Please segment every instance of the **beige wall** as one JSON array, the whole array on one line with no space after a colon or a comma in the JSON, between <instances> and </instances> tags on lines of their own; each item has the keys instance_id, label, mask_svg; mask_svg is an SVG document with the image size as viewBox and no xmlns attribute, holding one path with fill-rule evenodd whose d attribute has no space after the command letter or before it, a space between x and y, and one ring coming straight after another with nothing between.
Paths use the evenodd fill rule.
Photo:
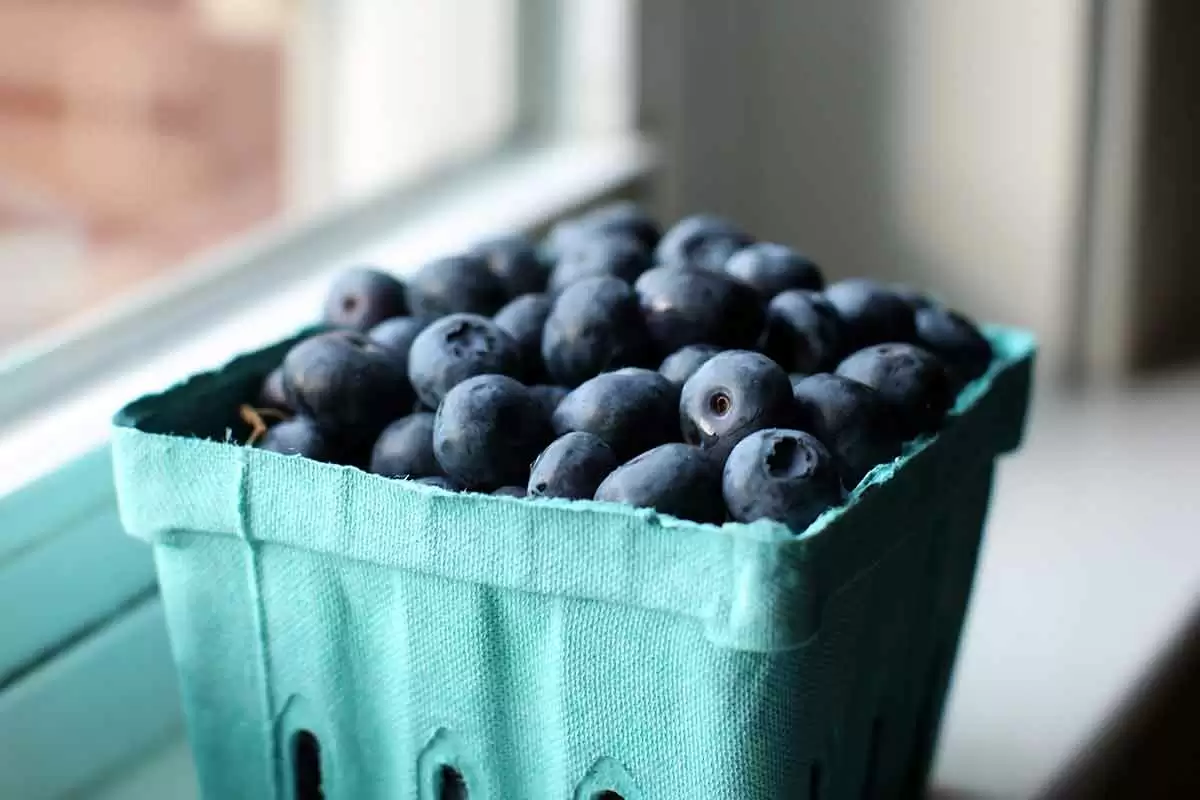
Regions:
<instances>
[{"instance_id":1,"label":"beige wall","mask_svg":"<svg viewBox=\"0 0 1200 800\"><path fill-rule=\"evenodd\" d=\"M773 0L727 7L713 0L645 2L643 123L664 137L669 165L660 198L668 215L707 207L739 216L758 234L808 249L834 275L869 274L912 281L933 288L979 316L1034 328L1044 339L1046 363L1060 368L1066 355L1076 271L1077 189L1083 156L1088 5L1084 0L821 0L801 3Z\"/></svg>"}]
</instances>

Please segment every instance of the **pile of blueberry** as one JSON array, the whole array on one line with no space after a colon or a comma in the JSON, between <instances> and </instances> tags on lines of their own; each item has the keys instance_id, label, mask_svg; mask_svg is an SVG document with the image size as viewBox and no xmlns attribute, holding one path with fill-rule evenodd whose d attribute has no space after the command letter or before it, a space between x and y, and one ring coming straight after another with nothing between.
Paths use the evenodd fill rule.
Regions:
<instances>
[{"instance_id":1,"label":"pile of blueberry","mask_svg":"<svg viewBox=\"0 0 1200 800\"><path fill-rule=\"evenodd\" d=\"M799 531L844 498L873 467L896 458L907 440L937 430L962 386L986 371L993 353L973 323L917 292L868 280L847 280L827 286L816 263L784 245L756 241L727 219L692 215L665 232L637 205L621 202L559 224L540 245L517 235L496 239L423 266L404 281L368 267L348 271L333 285L323 315L331 330L297 343L264 382L259 403L281 419L263 434L261 447L461 491L621 502L700 522L779 520Z\"/></svg>"}]
</instances>

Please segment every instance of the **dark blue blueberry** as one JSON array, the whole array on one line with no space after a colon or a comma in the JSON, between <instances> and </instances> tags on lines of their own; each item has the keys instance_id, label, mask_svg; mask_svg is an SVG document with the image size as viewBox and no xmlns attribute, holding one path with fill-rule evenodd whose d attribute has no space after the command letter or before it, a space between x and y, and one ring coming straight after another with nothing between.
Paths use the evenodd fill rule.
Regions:
<instances>
[{"instance_id":1,"label":"dark blue blueberry","mask_svg":"<svg viewBox=\"0 0 1200 800\"><path fill-rule=\"evenodd\" d=\"M406 314L408 309L405 287L400 281L391 275L376 269L361 267L345 271L334 282L326 299L323 321L330 326L365 331L386 319Z\"/></svg>"},{"instance_id":2,"label":"dark blue blueberry","mask_svg":"<svg viewBox=\"0 0 1200 800\"><path fill-rule=\"evenodd\" d=\"M692 344L707 344L725 348L750 348L756 344L761 332L764 318L764 303L754 290L723 273L667 266L650 269L638 279L635 285L647 328L660 355L666 355Z\"/></svg>"},{"instance_id":3,"label":"dark blue blueberry","mask_svg":"<svg viewBox=\"0 0 1200 800\"><path fill-rule=\"evenodd\" d=\"M990 343L970 320L952 310L936 305L930 305L916 311L916 342L941 358L952 371L958 384L964 384L984 374L992 360L992 349Z\"/></svg>"},{"instance_id":4,"label":"dark blue blueberry","mask_svg":"<svg viewBox=\"0 0 1200 800\"><path fill-rule=\"evenodd\" d=\"M830 286L825 290L825 296L835 309L843 322L846 337L845 352L851 352L875 344L890 342L911 342L915 334L914 308L890 287L870 279L852 279L841 281Z\"/></svg>"},{"instance_id":5,"label":"dark blue blueberry","mask_svg":"<svg viewBox=\"0 0 1200 800\"><path fill-rule=\"evenodd\" d=\"M479 243L470 249L470 254L484 256L489 269L500 281L509 297L545 291L548 272L538 257L534 245L524 236L514 234L493 238Z\"/></svg>"},{"instance_id":6,"label":"dark blue blueberry","mask_svg":"<svg viewBox=\"0 0 1200 800\"><path fill-rule=\"evenodd\" d=\"M937 430L954 399L955 394L948 371L940 359L922 348L904 343L885 343L858 351L842 362L837 369L837 374L864 384L878 391L895 412L902 435L906 438Z\"/></svg>"},{"instance_id":7,"label":"dark blue blueberry","mask_svg":"<svg viewBox=\"0 0 1200 800\"><path fill-rule=\"evenodd\" d=\"M462 486L456 483L447 476L428 476L414 480L415 482L436 487L451 492L457 492L462 491Z\"/></svg>"},{"instance_id":8,"label":"dark blue blueberry","mask_svg":"<svg viewBox=\"0 0 1200 800\"><path fill-rule=\"evenodd\" d=\"M258 404L263 407L284 410L291 410L287 398L283 380L283 373L281 368L276 368L269 373L264 380L259 393Z\"/></svg>"},{"instance_id":9,"label":"dark blue blueberry","mask_svg":"<svg viewBox=\"0 0 1200 800\"><path fill-rule=\"evenodd\" d=\"M523 498L527 496L527 492L524 487L516 486L504 486L497 489L491 493L495 496L504 496L518 498Z\"/></svg>"},{"instance_id":10,"label":"dark blue blueberry","mask_svg":"<svg viewBox=\"0 0 1200 800\"><path fill-rule=\"evenodd\" d=\"M686 266L721 271L732 255L753 242L751 237L730 221L711 215L701 214L684 218L663 234L655 252L656 262L665 265Z\"/></svg>"},{"instance_id":11,"label":"dark blue blueberry","mask_svg":"<svg viewBox=\"0 0 1200 800\"><path fill-rule=\"evenodd\" d=\"M259 446L265 450L286 455L298 455L318 461L338 464L340 455L334 441L334 437L323 432L314 420L308 417L298 416L271 426L267 431Z\"/></svg>"},{"instance_id":12,"label":"dark blue blueberry","mask_svg":"<svg viewBox=\"0 0 1200 800\"><path fill-rule=\"evenodd\" d=\"M493 321L515 341L520 351L523 368L523 375L526 382L535 382L543 378L545 370L542 360L541 349L543 330L553 304L552 300L548 295L539 293L522 295L509 302L494 316Z\"/></svg>"},{"instance_id":13,"label":"dark blue blueberry","mask_svg":"<svg viewBox=\"0 0 1200 800\"><path fill-rule=\"evenodd\" d=\"M404 372L386 350L357 332L335 331L314 336L295 345L286 355L282 367L285 391L291 407L315 420L325 433L360 442L371 442L389 422L411 409L413 402L412 388Z\"/></svg>"},{"instance_id":14,"label":"dark blue blueberry","mask_svg":"<svg viewBox=\"0 0 1200 800\"><path fill-rule=\"evenodd\" d=\"M669 355L662 363L659 368L659 372L675 385L682 386L700 366L722 351L721 348L711 345L698 344L686 346Z\"/></svg>"},{"instance_id":15,"label":"dark blue blueberry","mask_svg":"<svg viewBox=\"0 0 1200 800\"><path fill-rule=\"evenodd\" d=\"M802 373L789 373L789 377L794 393L798 384L809 376Z\"/></svg>"},{"instance_id":16,"label":"dark blue blueberry","mask_svg":"<svg viewBox=\"0 0 1200 800\"><path fill-rule=\"evenodd\" d=\"M755 243L738 251L725 263L725 272L755 289L767 301L784 291L791 289L819 291L824 287L824 278L818 266L809 258L784 245L772 243Z\"/></svg>"},{"instance_id":17,"label":"dark blue blueberry","mask_svg":"<svg viewBox=\"0 0 1200 800\"><path fill-rule=\"evenodd\" d=\"M571 285L556 300L543 330L542 357L549 376L557 383L574 387L602 372L624 366L646 363L649 352L646 332L636 296L628 284L614 277L597 277L582 280Z\"/></svg>"},{"instance_id":18,"label":"dark blue blueberry","mask_svg":"<svg viewBox=\"0 0 1200 800\"><path fill-rule=\"evenodd\" d=\"M679 429L678 414L679 389L656 372L644 369L630 368L599 375L582 384L560 402L553 415L555 432L560 436L572 431L583 431L596 435L611 447L619 459L625 460L661 444L678 440Z\"/></svg>"},{"instance_id":19,"label":"dark blue blueberry","mask_svg":"<svg viewBox=\"0 0 1200 800\"><path fill-rule=\"evenodd\" d=\"M703 523L721 524L725 521L726 511L721 488L721 463L698 448L678 443L663 444L642 454L613 471L600 485L593 496L597 500L654 509L660 513Z\"/></svg>"},{"instance_id":20,"label":"dark blue blueberry","mask_svg":"<svg viewBox=\"0 0 1200 800\"><path fill-rule=\"evenodd\" d=\"M931 305L935 305L936 301L931 296L926 293L909 286L902 284L892 284L889 288L894 294L907 303L916 311Z\"/></svg>"},{"instance_id":21,"label":"dark blue blueberry","mask_svg":"<svg viewBox=\"0 0 1200 800\"><path fill-rule=\"evenodd\" d=\"M470 377L483 374L520 375L522 367L520 352L515 341L489 318L471 314L453 314L433 322L416 337L409 352L408 375L419 398L427 407L436 408L443 397L456 384Z\"/></svg>"},{"instance_id":22,"label":"dark blue blueberry","mask_svg":"<svg viewBox=\"0 0 1200 800\"><path fill-rule=\"evenodd\" d=\"M837 457L844 485L852 490L873 467L899 457L904 439L893 410L878 392L865 385L841 376L824 373L809 376L792 385L797 407L798 427L814 435Z\"/></svg>"},{"instance_id":23,"label":"dark blue blueberry","mask_svg":"<svg viewBox=\"0 0 1200 800\"><path fill-rule=\"evenodd\" d=\"M416 478L444 474L433 453L433 435L434 413L424 412L413 414L395 421L385 428L374 444L369 468L371 472L389 477L409 477Z\"/></svg>"},{"instance_id":24,"label":"dark blue blueberry","mask_svg":"<svg viewBox=\"0 0 1200 800\"><path fill-rule=\"evenodd\" d=\"M660 238L660 229L651 216L635 203L627 201L619 201L596 209L585 214L559 223L552 229L543 247L546 256L551 263L556 262L561 253L580 239L602 236L613 236L635 239L647 253L652 253Z\"/></svg>"},{"instance_id":25,"label":"dark blue blueberry","mask_svg":"<svg viewBox=\"0 0 1200 800\"><path fill-rule=\"evenodd\" d=\"M407 370L408 355L415 337L429 324L429 319L403 316L386 320L373 327L367 334L369 338L390 352L403 369Z\"/></svg>"},{"instance_id":26,"label":"dark blue blueberry","mask_svg":"<svg viewBox=\"0 0 1200 800\"><path fill-rule=\"evenodd\" d=\"M765 329L762 340L762 351L789 371L809 374L835 369L843 353L844 324L831 303L820 293L802 290L790 290L779 294L768 303Z\"/></svg>"},{"instance_id":27,"label":"dark blue blueberry","mask_svg":"<svg viewBox=\"0 0 1200 800\"><path fill-rule=\"evenodd\" d=\"M821 442L810 434L795 430L771 428L758 431L745 438L734 448L724 466L723 489L725 502L733 519L743 522L768 519L784 523L797 533L802 532L826 510L843 502L843 492L835 459Z\"/></svg>"},{"instance_id":28,"label":"dark blue blueberry","mask_svg":"<svg viewBox=\"0 0 1200 800\"><path fill-rule=\"evenodd\" d=\"M413 316L435 318L454 313L471 313L488 316L493 314L509 300L504 284L489 268L487 259L477 254L462 254L442 258L426 264L408 278L408 297Z\"/></svg>"},{"instance_id":29,"label":"dark blue blueberry","mask_svg":"<svg viewBox=\"0 0 1200 800\"><path fill-rule=\"evenodd\" d=\"M541 408L521 383L504 375L479 375L467 379L450 389L436 412L433 435L435 456L447 475L457 483L476 491L491 491L502 486L527 484L531 462L555 436Z\"/></svg>"},{"instance_id":30,"label":"dark blue blueberry","mask_svg":"<svg viewBox=\"0 0 1200 800\"><path fill-rule=\"evenodd\" d=\"M529 496L554 497L573 499L591 499L606 476L618 467L620 463L612 449L599 437L583 431L574 431L561 436L549 445L537 458L532 466L527 490Z\"/></svg>"},{"instance_id":31,"label":"dark blue blueberry","mask_svg":"<svg viewBox=\"0 0 1200 800\"><path fill-rule=\"evenodd\" d=\"M529 392L544 410L547 419L551 418L559 403L572 391L566 387L551 385L535 385L529 387Z\"/></svg>"},{"instance_id":32,"label":"dark blue blueberry","mask_svg":"<svg viewBox=\"0 0 1200 800\"><path fill-rule=\"evenodd\" d=\"M551 294L558 294L571 284L588 277L613 276L631 284L652 265L650 256L635 239L610 235L606 236L592 236L575 240L564 246L559 255L549 279L548 290Z\"/></svg>"},{"instance_id":33,"label":"dark blue blueberry","mask_svg":"<svg viewBox=\"0 0 1200 800\"><path fill-rule=\"evenodd\" d=\"M740 440L754 431L766 428L790 426L794 420L794 405L791 383L787 374L774 361L759 353L748 351L726 351L711 358L694 373L683 386L679 403L679 415L684 441L712 452L721 462Z\"/></svg>"},{"instance_id":34,"label":"dark blue blueberry","mask_svg":"<svg viewBox=\"0 0 1200 800\"><path fill-rule=\"evenodd\" d=\"M651 215L635 202L629 201L616 201L590 211L578 218L582 226L596 232L629 236L638 240L647 252L652 252L661 237L661 230Z\"/></svg>"}]
</instances>

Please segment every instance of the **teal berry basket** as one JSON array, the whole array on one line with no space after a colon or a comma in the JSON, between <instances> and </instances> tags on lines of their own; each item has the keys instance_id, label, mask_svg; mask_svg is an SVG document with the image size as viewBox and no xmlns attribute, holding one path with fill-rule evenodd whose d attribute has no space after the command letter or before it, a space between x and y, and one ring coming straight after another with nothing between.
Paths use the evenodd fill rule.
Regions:
<instances>
[{"instance_id":1,"label":"teal berry basket","mask_svg":"<svg viewBox=\"0 0 1200 800\"><path fill-rule=\"evenodd\" d=\"M799 536L777 523L702 525L616 505L461 494L233 444L236 410L287 350L287 341L128 406L115 418L113 453L122 518L129 533L152 543L199 778L204 798L371 800L755 800L913 797L926 780L973 577L997 459L1021 442L1035 342L1024 332L994 328L987 331L997 353L988 373L965 388L940 434L912 442L898 460L874 469L842 507L829 511Z\"/></svg>"}]
</instances>

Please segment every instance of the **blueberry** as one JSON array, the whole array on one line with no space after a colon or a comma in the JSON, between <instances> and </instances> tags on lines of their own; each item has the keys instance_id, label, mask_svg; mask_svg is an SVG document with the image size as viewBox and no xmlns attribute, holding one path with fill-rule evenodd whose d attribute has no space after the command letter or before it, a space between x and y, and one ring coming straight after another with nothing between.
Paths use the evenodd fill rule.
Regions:
<instances>
[{"instance_id":1,"label":"blueberry","mask_svg":"<svg viewBox=\"0 0 1200 800\"><path fill-rule=\"evenodd\" d=\"M434 450L437 460L451 479L473 490L490 491L503 486L527 483L531 462L555 436L540 407L522 384L505 375L477 375L461 382L448 391L436 414L433 434Z\"/></svg>"},{"instance_id":2,"label":"blueberry","mask_svg":"<svg viewBox=\"0 0 1200 800\"><path fill-rule=\"evenodd\" d=\"M549 279L548 292L558 294L568 286L585 278L601 276L614 276L631 284L644 272L652 266L650 257L637 240L619 236L592 236L575 240L564 247L561 251Z\"/></svg>"},{"instance_id":3,"label":"blueberry","mask_svg":"<svg viewBox=\"0 0 1200 800\"><path fill-rule=\"evenodd\" d=\"M411 409L413 401L412 389L404 372L386 350L360 334L348 331L335 331L314 336L295 345L285 356L282 367L284 385L289 404L299 412L314 419L324 432L360 442L373 440L387 423Z\"/></svg>"},{"instance_id":4,"label":"blueberry","mask_svg":"<svg viewBox=\"0 0 1200 800\"><path fill-rule=\"evenodd\" d=\"M831 303L820 293L802 290L791 290L780 293L767 306L765 329L762 340L762 351L789 371L811 374L834 369L843 353L843 322Z\"/></svg>"},{"instance_id":5,"label":"blueberry","mask_svg":"<svg viewBox=\"0 0 1200 800\"><path fill-rule=\"evenodd\" d=\"M426 264L408 278L408 296L413 315L434 318L454 313L471 313L491 316L509 299L504 284L489 268L487 259L477 254L463 254L442 258Z\"/></svg>"},{"instance_id":6,"label":"blueberry","mask_svg":"<svg viewBox=\"0 0 1200 800\"><path fill-rule=\"evenodd\" d=\"M706 344L727 348L749 348L755 345L762 329L764 314L763 302L753 290L724 273L665 266L649 270L638 279L635 286L649 333L661 355L670 354L689 344Z\"/></svg>"},{"instance_id":7,"label":"blueberry","mask_svg":"<svg viewBox=\"0 0 1200 800\"><path fill-rule=\"evenodd\" d=\"M259 393L258 402L262 407L284 410L290 410L283 380L283 373L281 368L276 368L267 375L263 382Z\"/></svg>"},{"instance_id":8,"label":"blueberry","mask_svg":"<svg viewBox=\"0 0 1200 800\"><path fill-rule=\"evenodd\" d=\"M493 321L515 341L520 351L523 369L523 375L526 381L533 382L540 380L545 372L541 352L542 335L545 323L553 304L551 298L545 294L536 293L521 295L508 303L494 316Z\"/></svg>"},{"instance_id":9,"label":"blueberry","mask_svg":"<svg viewBox=\"0 0 1200 800\"><path fill-rule=\"evenodd\" d=\"M796 388L800 382L810 376L802 373L789 373L788 377L793 389L793 394L795 394Z\"/></svg>"},{"instance_id":10,"label":"blueberry","mask_svg":"<svg viewBox=\"0 0 1200 800\"><path fill-rule=\"evenodd\" d=\"M669 443L657 447L636 457L609 474L594 493L595 500L655 509L661 513L698 522L720 524L727 516L721 488L721 464L708 454L695 447L678 443Z\"/></svg>"},{"instance_id":11,"label":"blueberry","mask_svg":"<svg viewBox=\"0 0 1200 800\"><path fill-rule=\"evenodd\" d=\"M865 385L841 376L824 373L806 377L793 385L800 428L815 435L837 458L844 485L852 490L875 465L890 461L900 455L904 438L892 409L878 392Z\"/></svg>"},{"instance_id":12,"label":"blueberry","mask_svg":"<svg viewBox=\"0 0 1200 800\"><path fill-rule=\"evenodd\" d=\"M529 496L556 497L574 499L591 499L606 476L618 467L620 463L611 448L599 437L583 431L574 431L561 436L549 445L537 458L533 464L527 489Z\"/></svg>"},{"instance_id":13,"label":"blueberry","mask_svg":"<svg viewBox=\"0 0 1200 800\"><path fill-rule=\"evenodd\" d=\"M930 305L916 311L916 342L941 358L952 371L958 383L964 384L984 374L992 359L992 349L989 342L972 322L960 314L938 305Z\"/></svg>"},{"instance_id":14,"label":"blueberry","mask_svg":"<svg viewBox=\"0 0 1200 800\"><path fill-rule=\"evenodd\" d=\"M837 374L864 384L878 391L896 413L902 435L907 438L936 430L953 402L954 392L948 372L941 360L922 348L904 343L888 343L870 347L854 353L839 365Z\"/></svg>"},{"instance_id":15,"label":"blueberry","mask_svg":"<svg viewBox=\"0 0 1200 800\"><path fill-rule=\"evenodd\" d=\"M661 230L653 218L637 203L630 201L617 201L597 208L578 218L581 225L590 230L607 234L619 234L634 237L648 252L652 252L661 237Z\"/></svg>"},{"instance_id":16,"label":"blueberry","mask_svg":"<svg viewBox=\"0 0 1200 800\"><path fill-rule=\"evenodd\" d=\"M566 387L551 385L535 385L529 387L529 392L543 409L547 419L551 418L559 403L572 391Z\"/></svg>"},{"instance_id":17,"label":"blueberry","mask_svg":"<svg viewBox=\"0 0 1200 800\"><path fill-rule=\"evenodd\" d=\"M335 280L326 299L323 319L326 324L336 327L364 331L389 318L406 314L408 309L404 284L391 275L373 268L360 267L348 270Z\"/></svg>"},{"instance_id":18,"label":"blueberry","mask_svg":"<svg viewBox=\"0 0 1200 800\"><path fill-rule=\"evenodd\" d=\"M503 486L491 492L494 496L503 496L519 498L523 498L527 496L527 492L524 487L516 486Z\"/></svg>"},{"instance_id":19,"label":"blueberry","mask_svg":"<svg viewBox=\"0 0 1200 800\"><path fill-rule=\"evenodd\" d=\"M663 235L655 251L656 262L665 265L688 266L712 270L722 270L732 254L754 242L751 237L731 222L717 216L701 214L688 217L681 220Z\"/></svg>"},{"instance_id":20,"label":"blueberry","mask_svg":"<svg viewBox=\"0 0 1200 800\"><path fill-rule=\"evenodd\" d=\"M624 366L644 363L648 355L647 335L635 294L628 284L614 277L596 277L584 279L571 285L556 300L544 327L541 353L547 372L554 381L564 385L575 386L604 371Z\"/></svg>"},{"instance_id":21,"label":"blueberry","mask_svg":"<svg viewBox=\"0 0 1200 800\"><path fill-rule=\"evenodd\" d=\"M408 357L412 344L416 337L428 324L430 320L414 317L402 316L385 320L369 330L367 337L389 351L402 367L406 370Z\"/></svg>"},{"instance_id":22,"label":"blueberry","mask_svg":"<svg viewBox=\"0 0 1200 800\"><path fill-rule=\"evenodd\" d=\"M914 309L909 303L889 287L876 281L865 279L852 279L838 282L825 289L825 296L835 309L845 325L846 337L846 353L872 345L889 342L911 342L915 334Z\"/></svg>"},{"instance_id":23,"label":"blueberry","mask_svg":"<svg viewBox=\"0 0 1200 800\"><path fill-rule=\"evenodd\" d=\"M298 416L276 424L269 428L259 446L265 450L286 455L299 455L318 461L338 464L339 456L333 437L323 433L315 421L308 417Z\"/></svg>"},{"instance_id":24,"label":"blueberry","mask_svg":"<svg viewBox=\"0 0 1200 800\"><path fill-rule=\"evenodd\" d=\"M916 311L929 306L937 304L931 296L926 293L909 286L902 284L892 284L889 288L894 294L912 307Z\"/></svg>"},{"instance_id":25,"label":"blueberry","mask_svg":"<svg viewBox=\"0 0 1200 800\"><path fill-rule=\"evenodd\" d=\"M544 249L550 261L555 263L561 253L580 239L601 236L614 236L635 239L648 254L653 251L661 236L660 229L651 216L635 203L620 201L596 209L585 214L559 223L552 229L544 245Z\"/></svg>"},{"instance_id":26,"label":"blueberry","mask_svg":"<svg viewBox=\"0 0 1200 800\"><path fill-rule=\"evenodd\" d=\"M538 257L534 245L524 236L514 234L486 240L477 244L469 250L469 254L483 256L489 269L499 280L509 297L517 297L525 294L545 291L548 273Z\"/></svg>"},{"instance_id":27,"label":"blueberry","mask_svg":"<svg viewBox=\"0 0 1200 800\"><path fill-rule=\"evenodd\" d=\"M791 383L787 374L772 360L761 354L749 351L726 351L708 360L683 385L679 403L679 413L684 441L712 452L719 461L723 461L738 442L753 431L768 428L790 426L794 420L794 405Z\"/></svg>"},{"instance_id":28,"label":"blueberry","mask_svg":"<svg viewBox=\"0 0 1200 800\"><path fill-rule=\"evenodd\" d=\"M663 361L659 368L659 372L675 385L682 386L700 366L722 351L718 346L699 344L685 346L674 352Z\"/></svg>"},{"instance_id":29,"label":"blueberry","mask_svg":"<svg viewBox=\"0 0 1200 800\"><path fill-rule=\"evenodd\" d=\"M730 454L723 471L723 494L731 516L737 521L750 522L760 519L770 519L786 524L796 533L802 532L825 511L841 502L843 494L835 459L821 442L810 434L801 431L771 428L755 432L741 441Z\"/></svg>"},{"instance_id":30,"label":"blueberry","mask_svg":"<svg viewBox=\"0 0 1200 800\"><path fill-rule=\"evenodd\" d=\"M661 444L678 440L678 389L655 371L633 368L598 375L582 384L561 401L552 416L555 432L560 436L572 431L583 431L596 435L612 448L619 459L625 460Z\"/></svg>"},{"instance_id":31,"label":"blueberry","mask_svg":"<svg viewBox=\"0 0 1200 800\"><path fill-rule=\"evenodd\" d=\"M436 487L451 492L457 492L462 491L462 487L446 476L428 476L414 480L415 482Z\"/></svg>"},{"instance_id":32,"label":"blueberry","mask_svg":"<svg viewBox=\"0 0 1200 800\"><path fill-rule=\"evenodd\" d=\"M783 245L771 243L756 243L737 251L725 264L725 272L755 289L766 301L782 292L791 289L819 291L824 287L824 278L818 266L810 259Z\"/></svg>"},{"instance_id":33,"label":"blueberry","mask_svg":"<svg viewBox=\"0 0 1200 800\"><path fill-rule=\"evenodd\" d=\"M520 350L514 340L490 319L472 314L453 314L433 322L416 337L409 353L408 373L420 401L434 409L448 391L458 383L472 376L484 374L521 375Z\"/></svg>"},{"instance_id":34,"label":"blueberry","mask_svg":"<svg viewBox=\"0 0 1200 800\"><path fill-rule=\"evenodd\" d=\"M387 477L412 478L441 475L443 471L433 453L433 435L434 413L424 412L413 414L395 421L386 427L375 442L370 462L370 471Z\"/></svg>"}]
</instances>

